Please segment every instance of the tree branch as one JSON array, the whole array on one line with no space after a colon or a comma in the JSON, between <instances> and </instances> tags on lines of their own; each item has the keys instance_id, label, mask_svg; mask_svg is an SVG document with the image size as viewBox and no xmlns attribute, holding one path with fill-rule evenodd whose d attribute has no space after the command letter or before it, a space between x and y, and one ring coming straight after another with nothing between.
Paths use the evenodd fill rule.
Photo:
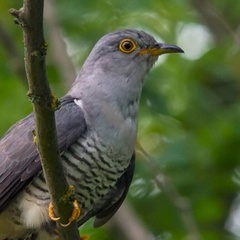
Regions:
<instances>
[{"instance_id":1,"label":"tree branch","mask_svg":"<svg viewBox=\"0 0 240 240\"><path fill-rule=\"evenodd\" d=\"M58 105L58 100L52 95L47 78L45 62L45 57L47 50L47 45L44 40L43 31L43 14L44 0L24 0L23 6L20 10L10 9L9 12L16 18L15 22L21 26L23 30L24 45L25 53L25 67L27 75L29 87L29 91L28 95L33 104L36 126L36 134L35 138L41 159L44 172L48 188L52 198L53 205L55 210L55 214L60 217L61 223L67 223L73 209L72 204L74 197L73 193L67 183L64 173L58 149L54 112ZM79 240L79 236L76 221L64 228L58 225L58 228L61 238L67 240Z\"/></svg>"}]
</instances>

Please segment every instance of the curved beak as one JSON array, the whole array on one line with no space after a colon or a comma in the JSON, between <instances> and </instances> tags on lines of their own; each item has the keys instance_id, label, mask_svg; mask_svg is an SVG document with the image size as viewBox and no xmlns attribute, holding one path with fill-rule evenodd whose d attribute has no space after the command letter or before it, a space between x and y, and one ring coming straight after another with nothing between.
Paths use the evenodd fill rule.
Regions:
<instances>
[{"instance_id":1,"label":"curved beak","mask_svg":"<svg viewBox=\"0 0 240 240\"><path fill-rule=\"evenodd\" d=\"M138 53L141 55L145 54L149 54L154 56L158 56L167 53L184 53L184 51L179 47L175 45L162 43L158 43L152 48L143 49Z\"/></svg>"}]
</instances>

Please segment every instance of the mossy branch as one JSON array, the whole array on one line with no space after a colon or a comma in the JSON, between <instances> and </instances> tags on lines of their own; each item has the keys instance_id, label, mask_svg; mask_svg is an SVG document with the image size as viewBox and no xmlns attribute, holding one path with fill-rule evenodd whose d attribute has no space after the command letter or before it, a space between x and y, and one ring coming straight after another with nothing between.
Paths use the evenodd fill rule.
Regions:
<instances>
[{"instance_id":1,"label":"mossy branch","mask_svg":"<svg viewBox=\"0 0 240 240\"><path fill-rule=\"evenodd\" d=\"M25 67L28 80L29 90L28 96L32 102L35 115L36 129L34 138L40 155L45 176L48 188L51 195L55 214L60 217L60 221L64 224L68 222L68 220L72 213L74 197L74 193L72 192L71 196L66 199L66 196L69 196L69 187L65 177L58 149L55 120L54 112L58 106L58 101L52 94L49 85L46 72L45 58L47 51L47 44L44 39L43 30L43 16L44 0L23 0L23 6L20 10L10 9L9 11L15 18L15 22L21 26L23 30L23 38L25 53ZM79 240L79 237L76 220L67 227L58 226L58 231L60 235L61 239L70 240Z\"/></svg>"}]
</instances>

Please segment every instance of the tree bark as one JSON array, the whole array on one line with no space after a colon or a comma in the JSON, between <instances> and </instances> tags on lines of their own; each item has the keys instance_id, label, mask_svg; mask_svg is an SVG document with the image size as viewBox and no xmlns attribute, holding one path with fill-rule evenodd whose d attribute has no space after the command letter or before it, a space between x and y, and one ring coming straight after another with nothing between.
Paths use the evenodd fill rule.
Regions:
<instances>
[{"instance_id":1,"label":"tree bark","mask_svg":"<svg viewBox=\"0 0 240 240\"><path fill-rule=\"evenodd\" d=\"M46 181L51 196L55 214L60 217L60 221L64 224L68 222L73 210L72 204L74 199L74 194L72 190L68 185L64 173L58 148L54 111L58 108L58 100L52 95L47 78L46 71L45 57L47 52L47 44L44 39L43 30L43 16L44 0L24 0L23 6L20 10L10 9L9 11L15 18L15 22L21 26L23 30L23 38L25 53L25 67L28 80L29 90L28 95L32 103L35 116L36 127L35 136L35 142L39 152ZM58 229L61 239L70 240L79 240L79 237L76 220L67 227L61 227L58 223Z\"/></svg>"}]
</instances>

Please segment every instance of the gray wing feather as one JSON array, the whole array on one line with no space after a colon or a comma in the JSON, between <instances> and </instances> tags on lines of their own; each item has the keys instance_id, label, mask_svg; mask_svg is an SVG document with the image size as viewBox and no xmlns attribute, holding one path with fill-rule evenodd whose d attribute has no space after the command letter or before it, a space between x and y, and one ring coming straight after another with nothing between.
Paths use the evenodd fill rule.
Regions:
<instances>
[{"instance_id":1,"label":"gray wing feather","mask_svg":"<svg viewBox=\"0 0 240 240\"><path fill-rule=\"evenodd\" d=\"M0 212L9 204L10 200L16 196L41 170L41 165L37 149L33 141L33 134L32 132L35 128L34 116L31 114L13 125L0 140ZM86 125L83 113L80 107L74 103L73 99L69 97L65 97L61 99L61 108L55 112L59 149L60 153L64 151L76 141L86 129Z\"/></svg>"}]
</instances>

